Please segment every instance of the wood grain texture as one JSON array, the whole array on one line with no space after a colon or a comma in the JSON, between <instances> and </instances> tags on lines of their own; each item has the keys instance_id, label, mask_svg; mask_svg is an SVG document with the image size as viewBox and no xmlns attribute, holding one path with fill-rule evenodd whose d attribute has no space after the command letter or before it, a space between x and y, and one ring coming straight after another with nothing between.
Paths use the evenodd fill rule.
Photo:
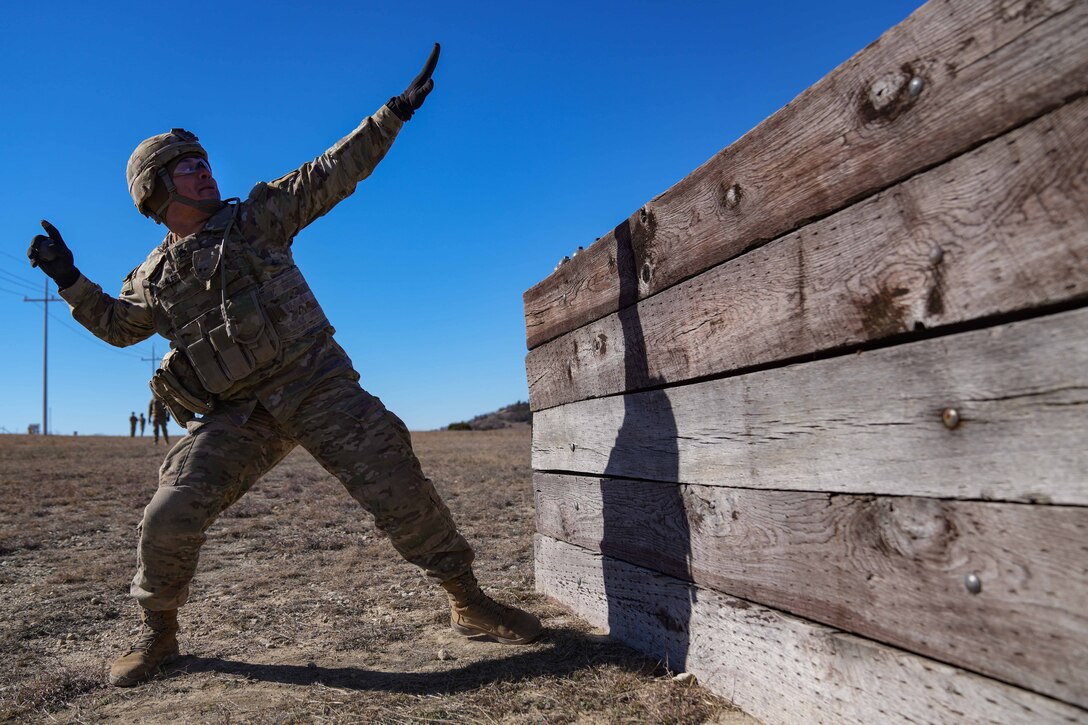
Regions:
<instances>
[{"instance_id":1,"label":"wood grain texture","mask_svg":"<svg viewBox=\"0 0 1088 725\"><path fill-rule=\"evenodd\" d=\"M1088 508L949 501L911 497L876 497L710 487L537 473L535 477L537 532L580 547L944 661L1088 708L1088 541ZM964 584L971 573L982 582L982 591L973 595Z\"/></svg>"},{"instance_id":2,"label":"wood grain texture","mask_svg":"<svg viewBox=\"0 0 1088 725\"><path fill-rule=\"evenodd\" d=\"M1088 334L1088 309L1082 309L873 351L689 385L572 403L543 411L534 415L533 466L536 470L602 474L660 481L754 488L1078 504L1088 504ZM956 409L961 422L951 430L941 420L944 409Z\"/></svg>"},{"instance_id":3,"label":"wood grain texture","mask_svg":"<svg viewBox=\"0 0 1088 725\"><path fill-rule=\"evenodd\" d=\"M612 636L644 652L695 674L701 683L767 723L1023 723L1088 722L1086 711L1000 682L713 591L538 535L536 541L537 590L565 605L597 627L608 628Z\"/></svg>"},{"instance_id":4,"label":"wood grain texture","mask_svg":"<svg viewBox=\"0 0 1088 725\"><path fill-rule=\"evenodd\" d=\"M664 289L747 250L837 210L1016 127L1088 91L1088 4L1071 0L1008 2L932 0L732 145L722 151L524 295L527 341L529 349ZM910 79L919 77L924 85L919 93L910 92Z\"/></svg>"},{"instance_id":5,"label":"wood grain texture","mask_svg":"<svg viewBox=\"0 0 1088 725\"><path fill-rule=\"evenodd\" d=\"M529 352L525 362L533 410L584 399L682 381L864 343L904 333L1081 298L1088 296L1088 98L1083 98L975 150L747 254L706 271L651 298L568 333Z\"/></svg>"}]
</instances>

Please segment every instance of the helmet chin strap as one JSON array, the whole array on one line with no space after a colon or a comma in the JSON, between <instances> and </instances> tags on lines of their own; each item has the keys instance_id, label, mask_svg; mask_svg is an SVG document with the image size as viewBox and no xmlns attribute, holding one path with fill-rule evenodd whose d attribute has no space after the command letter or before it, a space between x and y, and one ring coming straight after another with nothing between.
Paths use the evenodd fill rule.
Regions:
<instances>
[{"instance_id":1,"label":"helmet chin strap","mask_svg":"<svg viewBox=\"0 0 1088 725\"><path fill-rule=\"evenodd\" d=\"M164 223L166 210L171 203L176 202L195 208L210 215L215 213L226 205L222 200L198 200L189 198L179 194L171 176L164 168L159 168L157 174L168 193L168 197L159 208L154 210L151 216L158 223Z\"/></svg>"}]
</instances>

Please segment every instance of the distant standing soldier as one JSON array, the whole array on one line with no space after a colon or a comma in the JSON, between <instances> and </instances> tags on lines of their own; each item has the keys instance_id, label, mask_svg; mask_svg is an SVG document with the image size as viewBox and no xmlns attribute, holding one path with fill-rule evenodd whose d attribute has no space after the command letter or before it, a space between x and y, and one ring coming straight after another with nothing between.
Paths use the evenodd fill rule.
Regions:
<instances>
[{"instance_id":1,"label":"distant standing soldier","mask_svg":"<svg viewBox=\"0 0 1088 725\"><path fill-rule=\"evenodd\" d=\"M43 221L48 237L36 235L27 255L54 279L77 320L104 341L120 346L135 344L159 331L172 345L151 384L189 433L170 450L161 468L159 488L144 511L132 594L142 607L143 633L130 650L112 664L110 680L121 687L138 683L177 653L177 609L186 602L205 532L218 515L299 444L311 453L371 514L398 552L446 589L451 608L451 627L462 636L485 634L505 643L524 644L541 634L540 621L532 614L494 602L479 588L471 568L474 555L415 456L407 426L358 384L359 376L293 259L292 242L300 231L350 195L381 161L401 129L432 90L439 49L437 43L424 68L404 93L393 98L322 155L274 181L255 185L246 200L222 200L204 148L193 134L180 128L144 140L134 151L127 166L128 187L139 211L170 229L163 242L125 280L117 300L80 274L57 229Z\"/></svg>"},{"instance_id":2,"label":"distant standing soldier","mask_svg":"<svg viewBox=\"0 0 1088 725\"><path fill-rule=\"evenodd\" d=\"M166 407L162 400L156 395L153 395L149 404L148 415L152 423L155 445L159 442L160 427L162 432L162 436L166 444L170 443L167 431L167 424L169 420L169 415Z\"/></svg>"},{"instance_id":3,"label":"distant standing soldier","mask_svg":"<svg viewBox=\"0 0 1088 725\"><path fill-rule=\"evenodd\" d=\"M143 413L141 412L139 419L140 436L143 437L145 432L146 419Z\"/></svg>"},{"instance_id":4,"label":"distant standing soldier","mask_svg":"<svg viewBox=\"0 0 1088 725\"><path fill-rule=\"evenodd\" d=\"M132 411L129 419L130 425L130 437L135 437L137 422L138 424L138 419L134 411Z\"/></svg>"}]
</instances>

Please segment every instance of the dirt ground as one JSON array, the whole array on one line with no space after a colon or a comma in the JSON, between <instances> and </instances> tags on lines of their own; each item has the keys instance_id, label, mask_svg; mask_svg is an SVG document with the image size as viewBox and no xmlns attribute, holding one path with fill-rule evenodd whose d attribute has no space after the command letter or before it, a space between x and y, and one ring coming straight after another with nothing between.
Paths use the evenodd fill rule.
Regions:
<instances>
[{"instance_id":1,"label":"dirt ground","mask_svg":"<svg viewBox=\"0 0 1088 725\"><path fill-rule=\"evenodd\" d=\"M477 577L496 598L527 608L542 618L549 632L532 646L514 647L458 637L449 628L444 593L398 557L359 506L303 451L294 452L217 521L209 533L188 605L180 611L182 656L161 678L138 688L118 689L106 684L107 663L130 643L137 628L137 609L126 593L134 568L137 522L154 489L165 446L154 447L151 438L0 436L0 721L34 722L261 723L358 722L753 722L696 685L678 683L659 664L605 638L533 591L532 552L533 505L527 428L477 432L414 433L418 455L477 553Z\"/></svg>"}]
</instances>

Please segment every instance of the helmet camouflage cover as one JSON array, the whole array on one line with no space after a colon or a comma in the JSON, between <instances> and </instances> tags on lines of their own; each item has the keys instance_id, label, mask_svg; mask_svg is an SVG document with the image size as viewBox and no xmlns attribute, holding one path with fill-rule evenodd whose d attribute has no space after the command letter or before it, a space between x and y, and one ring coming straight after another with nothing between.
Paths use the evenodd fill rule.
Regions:
<instances>
[{"instance_id":1,"label":"helmet camouflage cover","mask_svg":"<svg viewBox=\"0 0 1088 725\"><path fill-rule=\"evenodd\" d=\"M198 156L208 161L208 155L195 134L180 128L175 128L168 132L153 136L141 142L130 156L127 166L126 175L129 192L138 210L144 215L161 222L165 209L174 198L173 189L155 188L160 177L169 184L169 167L172 162L187 156Z\"/></svg>"}]
</instances>

